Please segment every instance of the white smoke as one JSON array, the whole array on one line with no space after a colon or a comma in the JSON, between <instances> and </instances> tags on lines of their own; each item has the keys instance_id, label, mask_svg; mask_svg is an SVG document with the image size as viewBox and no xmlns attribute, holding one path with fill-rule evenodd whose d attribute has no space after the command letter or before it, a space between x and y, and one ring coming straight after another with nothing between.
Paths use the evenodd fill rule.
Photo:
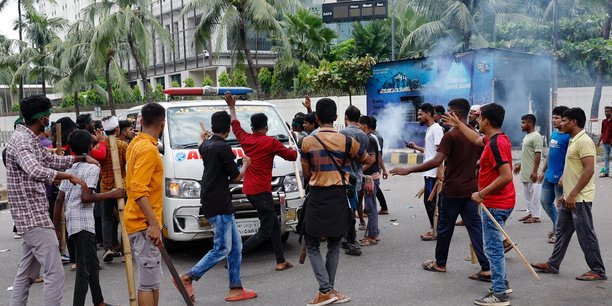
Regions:
<instances>
[{"instance_id":1,"label":"white smoke","mask_svg":"<svg viewBox=\"0 0 612 306\"><path fill-rule=\"evenodd\" d=\"M383 152L389 152L388 149L393 148L398 148L397 144L403 143L405 137L404 132L406 116L408 109L407 105L397 104L388 104L380 113L376 115L377 121L377 130L384 139L384 145Z\"/></svg>"}]
</instances>

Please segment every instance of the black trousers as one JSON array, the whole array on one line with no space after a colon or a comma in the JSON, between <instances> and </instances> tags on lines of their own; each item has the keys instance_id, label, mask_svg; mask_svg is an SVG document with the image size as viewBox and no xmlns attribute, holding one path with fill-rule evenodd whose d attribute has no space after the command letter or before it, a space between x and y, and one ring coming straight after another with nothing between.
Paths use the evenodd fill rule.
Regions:
<instances>
[{"instance_id":1,"label":"black trousers","mask_svg":"<svg viewBox=\"0 0 612 306\"><path fill-rule=\"evenodd\" d=\"M257 233L244 242L242 252L244 254L248 253L265 241L270 240L274 251L277 263L281 263L285 262L284 254L282 249L281 230L279 219L275 212L272 195L269 191L254 195L247 195L247 198L257 211L258 217L260 221L260 227Z\"/></svg>"},{"instance_id":2,"label":"black trousers","mask_svg":"<svg viewBox=\"0 0 612 306\"><path fill-rule=\"evenodd\" d=\"M446 266L448 255L450 245L454 231L457 218L460 214L465 223L465 227L468 233L473 248L482 270L486 271L490 270L490 266L483 249L482 221L478 212L478 205L469 198L452 198L446 197L441 193L439 203L439 216L437 238L435 256L436 254L436 264L443 267Z\"/></svg>"},{"instance_id":3,"label":"black trousers","mask_svg":"<svg viewBox=\"0 0 612 306\"><path fill-rule=\"evenodd\" d=\"M435 210L436 201L437 195L434 195L431 201L428 201L429 195L433 192L433 188L435 184L437 178L433 177L424 177L424 190L423 199L425 207L431 227L433 228L433 221Z\"/></svg>"},{"instance_id":4,"label":"black trousers","mask_svg":"<svg viewBox=\"0 0 612 306\"><path fill-rule=\"evenodd\" d=\"M105 250L111 249L113 246L118 244L118 228L119 222L115 214L115 210L117 206L117 199L110 199L103 202L102 217L102 228L103 246Z\"/></svg>"},{"instance_id":5,"label":"black trousers","mask_svg":"<svg viewBox=\"0 0 612 306\"><path fill-rule=\"evenodd\" d=\"M80 306L85 304L86 296L89 288L91 288L92 300L94 305L101 304L104 300L99 282L99 263L96 251L96 241L95 234L85 231L81 231L70 236L71 240L73 240L77 251L77 268L75 282L73 301L73 306Z\"/></svg>"},{"instance_id":6,"label":"black trousers","mask_svg":"<svg viewBox=\"0 0 612 306\"><path fill-rule=\"evenodd\" d=\"M378 188L377 191L376 197L380 205L382 211L388 211L388 208L387 203L385 197L381 188Z\"/></svg>"}]
</instances>

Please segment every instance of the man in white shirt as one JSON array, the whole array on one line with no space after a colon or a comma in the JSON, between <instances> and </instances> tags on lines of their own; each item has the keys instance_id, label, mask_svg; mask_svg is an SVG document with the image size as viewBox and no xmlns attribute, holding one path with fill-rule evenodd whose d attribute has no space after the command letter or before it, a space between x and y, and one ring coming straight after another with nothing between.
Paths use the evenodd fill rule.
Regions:
<instances>
[{"instance_id":1,"label":"man in white shirt","mask_svg":"<svg viewBox=\"0 0 612 306\"><path fill-rule=\"evenodd\" d=\"M444 133L442 128L433 118L435 112L433 106L428 103L424 103L419 107L418 114L418 119L421 126L426 125L427 129L425 137L425 146L421 147L412 142L408 143L407 147L424 153L424 162L435 157L437 148L440 143ZM433 221L436 203L436 194L432 198L430 202L429 198L431 193L434 192L433 188L437 179L443 180L443 166L423 172L424 180L425 184L423 197L431 228L433 229L434 223ZM429 231L420 236L422 240L427 241L435 240L431 231Z\"/></svg>"}]
</instances>

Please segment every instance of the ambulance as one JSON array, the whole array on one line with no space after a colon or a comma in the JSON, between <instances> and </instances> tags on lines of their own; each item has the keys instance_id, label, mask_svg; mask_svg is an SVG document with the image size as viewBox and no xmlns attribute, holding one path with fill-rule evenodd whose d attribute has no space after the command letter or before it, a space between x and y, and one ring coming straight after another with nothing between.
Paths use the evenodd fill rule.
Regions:
<instances>
[{"instance_id":1,"label":"ambulance","mask_svg":"<svg viewBox=\"0 0 612 306\"><path fill-rule=\"evenodd\" d=\"M221 99L211 100L201 100L201 96L221 96L227 91L242 98L253 91L249 88L216 88L207 86L199 88L169 88L164 91L170 97L185 96L198 97L197 100L188 100L160 103L166 110L166 124L158 145L164 168L163 213L163 242L169 250L176 249L178 242L201 240L213 237L213 229L205 216L199 214L200 205L200 183L204 169L201 155L198 150L198 142L202 124L210 131L212 114L218 111L229 111L225 101ZM281 223L282 238L284 243L288 238L291 231L295 232L297 223L297 211L304 202L300 192L302 180L300 163L285 160L277 156L273 162L273 176L270 182L276 211ZM250 116L256 113L264 113L268 118L268 136L274 137L286 146L295 148L295 141L288 127L273 104L260 101L249 101L237 98L236 110L238 118L243 128L250 133ZM237 228L243 237L257 233L260 223L255 209L242 191L242 183L230 184ZM238 165L240 166L244 152L234 134L231 132L226 140L231 146ZM142 105L127 110L126 119L133 121L136 129L140 128L140 112Z\"/></svg>"}]
</instances>

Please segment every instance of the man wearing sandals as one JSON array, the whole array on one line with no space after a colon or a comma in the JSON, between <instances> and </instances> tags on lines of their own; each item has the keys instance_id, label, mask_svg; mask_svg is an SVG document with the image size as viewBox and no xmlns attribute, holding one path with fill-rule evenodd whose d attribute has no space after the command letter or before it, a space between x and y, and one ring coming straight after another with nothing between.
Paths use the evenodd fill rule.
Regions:
<instances>
[{"instance_id":1,"label":"man wearing sandals","mask_svg":"<svg viewBox=\"0 0 612 306\"><path fill-rule=\"evenodd\" d=\"M367 152L375 161L370 165L365 165L363 169L363 179L362 188L364 208L364 212L368 217L365 237L361 239L359 244L362 246L369 246L376 245L380 239L379 238L378 216L376 200L376 196L380 181L380 171L381 169L380 164L382 157L380 153L380 146L377 138L373 133L371 116L361 116L359 120L359 126L362 131L368 135L369 140L367 146Z\"/></svg>"},{"instance_id":2,"label":"man wearing sandals","mask_svg":"<svg viewBox=\"0 0 612 306\"><path fill-rule=\"evenodd\" d=\"M563 187L563 195L557 200L558 214L556 233L557 239L551 256L546 263L531 264L538 272L558 274L560 266L573 234L575 232L590 270L575 279L584 281L603 280L607 279L603 262L601 255L597 236L594 230L592 213L591 211L595 193L594 177L596 149L592 139L585 133L584 128L586 117L584 111L579 108L572 108L564 112L561 124L562 130L571 136L565 159L565 165L559 185Z\"/></svg>"},{"instance_id":3,"label":"man wearing sandals","mask_svg":"<svg viewBox=\"0 0 612 306\"><path fill-rule=\"evenodd\" d=\"M231 201L232 197L229 187L230 181L239 183L244 176L245 170L250 166L250 160L246 155L243 159L242 167L239 171L230 145L224 141L230 133L231 117L226 111L220 111L213 114L211 118L213 136L208 139L207 132L202 132L200 139L201 143L199 149L204 165L204 170L201 185L201 203L200 214L205 216L212 226L214 231L214 244L212 249L188 272L180 277L191 299L195 300L192 285L193 280L199 280L203 275L220 261L227 257L229 282L229 292L225 299L227 301L236 301L249 299L257 297L256 292L242 287L240 272L242 244L241 236L238 230L234 216L235 210Z\"/></svg>"},{"instance_id":4,"label":"man wearing sandals","mask_svg":"<svg viewBox=\"0 0 612 306\"><path fill-rule=\"evenodd\" d=\"M430 103L424 103L419 107L418 114L419 122L421 126L426 125L427 129L425 137L425 147L421 147L412 142L408 143L407 147L424 153L424 162L425 162L435 157L437 147L440 143L444 133L442 127L435 121L433 117L435 113L434 108ZM425 208L427 213L431 228L433 229L433 220L435 211L436 195L429 201L430 193L434 192L433 187L437 179L437 169L431 169L423 173L424 179L424 192L423 196ZM432 232L430 231L421 235L421 240L428 241L434 240Z\"/></svg>"},{"instance_id":5,"label":"man wearing sandals","mask_svg":"<svg viewBox=\"0 0 612 306\"><path fill-rule=\"evenodd\" d=\"M479 121L479 127L484 136L483 137L452 113L444 116L445 120L452 126L457 127L471 142L484 148L480 161L478 180L479 191L473 193L471 197L477 203L481 203L487 208L498 223L503 226L510 215L515 205L515 189L512 180L512 164L511 143L509 139L501 129L505 114L504 108L500 104L491 103L482 106ZM507 294L512 292L506 280L504 247L502 234L493 221L488 216L484 210L482 213L484 250L491 269L492 287L487 295L473 301L478 305L510 305Z\"/></svg>"},{"instance_id":6,"label":"man wearing sandals","mask_svg":"<svg viewBox=\"0 0 612 306\"><path fill-rule=\"evenodd\" d=\"M319 291L313 300L309 301L307 305L314 306L327 305L333 303L345 303L350 301L350 297L336 290L334 282L339 260L340 238L345 235L354 221L354 214L348 202L346 185L349 177L351 159L364 163L368 161L368 155L359 143L351 138L337 132L333 127L333 123L337 118L337 109L334 101L325 97L316 103L316 116L320 129L316 135L306 137L303 142L301 150L301 158L303 174L310 186L310 191L304 205L304 215L303 228L305 243L309 260L319 286ZM322 236L327 238L327 254L324 262L320 250L320 244Z\"/></svg>"},{"instance_id":7,"label":"man wearing sandals","mask_svg":"<svg viewBox=\"0 0 612 306\"><path fill-rule=\"evenodd\" d=\"M523 139L522 143L521 158L521 162L516 164L514 170L514 174L519 174L520 179L523 184L524 190L524 196L526 201L527 215L518 220L526 224L533 223L537 223L541 222L540 218L541 214L541 206L539 202L542 187L541 183L537 181L543 147L543 143L542 136L535 130L536 122L536 117L532 114L527 114L521 117L521 130L527 133Z\"/></svg>"},{"instance_id":8,"label":"man wearing sandals","mask_svg":"<svg viewBox=\"0 0 612 306\"><path fill-rule=\"evenodd\" d=\"M464 221L475 253L481 267L481 271L468 277L472 279L490 281L491 277L490 266L483 249L482 232L482 222L478 212L478 206L471 198L472 193L478 191L478 184L476 171L477 163L482 149L468 140L458 128L451 130L444 135L434 158L419 165L403 168L396 168L391 171L392 175L406 175L413 173L426 171L441 166L446 159L446 168L444 178L442 190L439 202L439 210L440 214L435 255L436 261L428 260L422 265L425 270L437 272L446 272L446 266L450 244L454 232L456 219L460 214ZM468 101L464 99L453 99L448 104L450 113L455 114L462 122L466 122L470 106Z\"/></svg>"}]
</instances>

